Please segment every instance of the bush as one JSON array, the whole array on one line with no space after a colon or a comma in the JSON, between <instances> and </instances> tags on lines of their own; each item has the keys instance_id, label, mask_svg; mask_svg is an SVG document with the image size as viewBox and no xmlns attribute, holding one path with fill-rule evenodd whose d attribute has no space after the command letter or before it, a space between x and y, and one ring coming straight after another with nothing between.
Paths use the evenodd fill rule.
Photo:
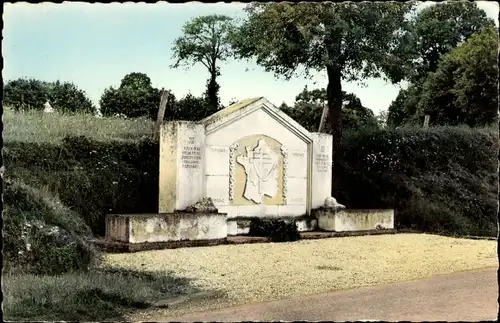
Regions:
<instances>
[{"instance_id":1,"label":"bush","mask_svg":"<svg viewBox=\"0 0 500 323\"><path fill-rule=\"evenodd\" d=\"M105 232L105 215L111 213L156 213L158 209L158 165L159 151L158 143L147 139L142 141L128 142L113 141L103 142L81 137L66 137L61 145L57 145L46 143L33 143L11 142L6 145L5 154L5 164L9 173L35 187L44 187L58 195L64 204L82 216L95 234L103 236Z\"/></svg>"},{"instance_id":2,"label":"bush","mask_svg":"<svg viewBox=\"0 0 500 323\"><path fill-rule=\"evenodd\" d=\"M333 180L339 192L338 200L349 208L392 208L396 210L396 226L402 228L412 228L430 232L497 236L497 215L498 185L497 162L498 136L495 132L453 127L425 128L409 128L378 130L370 130L355 133L349 132L344 133L341 163L334 170Z\"/></svg>"},{"instance_id":3,"label":"bush","mask_svg":"<svg viewBox=\"0 0 500 323\"><path fill-rule=\"evenodd\" d=\"M6 258L6 270L20 270L31 273L40 274L58 274L78 270L87 270L100 259L98 251L90 241L92 237L91 231L79 216L64 206L59 200L48 193L37 190L19 181L7 178L5 182L4 200L5 204L4 221L4 254Z\"/></svg>"},{"instance_id":4,"label":"bush","mask_svg":"<svg viewBox=\"0 0 500 323\"><path fill-rule=\"evenodd\" d=\"M250 224L249 236L255 236L268 237L271 241L275 242L279 242L296 241L300 239L300 235L297 228L295 221L287 221L275 219L268 219L252 218Z\"/></svg>"}]
</instances>

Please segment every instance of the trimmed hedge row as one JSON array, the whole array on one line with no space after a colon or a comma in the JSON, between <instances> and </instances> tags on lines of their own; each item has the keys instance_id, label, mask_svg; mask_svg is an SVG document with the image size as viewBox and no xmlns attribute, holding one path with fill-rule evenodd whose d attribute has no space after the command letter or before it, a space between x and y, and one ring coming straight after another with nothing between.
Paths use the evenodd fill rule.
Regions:
<instances>
[{"instance_id":1,"label":"trimmed hedge row","mask_svg":"<svg viewBox=\"0 0 500 323\"><path fill-rule=\"evenodd\" d=\"M452 127L424 128L406 128L382 130L370 130L354 133L346 133L343 139L342 163L334 169L334 183L341 193L338 200L350 208L395 208L397 227L418 229L423 231L475 235L486 235L497 236L498 164L498 134L491 132Z\"/></svg>"},{"instance_id":2,"label":"trimmed hedge row","mask_svg":"<svg viewBox=\"0 0 500 323\"><path fill-rule=\"evenodd\" d=\"M475 235L497 235L497 221L498 178L497 169L498 139L495 133L459 128L446 128L370 130L354 133L346 132L343 139L342 163L334 169L333 183L341 193L336 199L350 208L395 208L397 227L418 229L423 231ZM158 202L158 165L159 151L157 143L149 140L134 142L101 142L81 137L65 138L62 145L19 143L11 142L6 144L4 156L8 172L35 187L46 187L58 195L64 204L83 216L96 235L104 235L104 220L107 213L142 213L157 212Z\"/></svg>"}]
</instances>

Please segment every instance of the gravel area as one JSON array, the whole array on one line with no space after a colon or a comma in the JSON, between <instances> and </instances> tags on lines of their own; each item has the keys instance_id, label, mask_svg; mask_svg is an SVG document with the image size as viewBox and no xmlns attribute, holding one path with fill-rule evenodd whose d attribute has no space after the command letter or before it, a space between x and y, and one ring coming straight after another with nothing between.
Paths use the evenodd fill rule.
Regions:
<instances>
[{"instance_id":1,"label":"gravel area","mask_svg":"<svg viewBox=\"0 0 500 323\"><path fill-rule=\"evenodd\" d=\"M391 235L351 237L316 240L305 240L289 243L271 243L189 248L142 252L130 254L106 254L106 263L113 266L142 270L173 271L177 276L195 279L193 284L205 290L214 290L223 291L226 297L188 303L176 308L147 311L135 314L130 320L179 315L189 312L206 310L241 304L282 299L305 295L372 285L417 279L435 275L498 266L497 257L497 241L470 240L423 234L399 234Z\"/></svg>"}]
</instances>

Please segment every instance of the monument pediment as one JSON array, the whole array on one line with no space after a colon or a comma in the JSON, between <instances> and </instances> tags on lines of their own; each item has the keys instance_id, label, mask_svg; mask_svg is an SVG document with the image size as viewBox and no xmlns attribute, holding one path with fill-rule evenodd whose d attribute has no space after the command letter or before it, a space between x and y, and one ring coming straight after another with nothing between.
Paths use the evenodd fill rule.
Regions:
<instances>
[{"instance_id":1,"label":"monument pediment","mask_svg":"<svg viewBox=\"0 0 500 323\"><path fill-rule=\"evenodd\" d=\"M267 115L275 120L285 128L307 143L311 143L313 140L310 132L262 96L255 98L251 98L239 101L199 121L204 125L207 134L209 134L219 130L259 110L264 111Z\"/></svg>"}]
</instances>

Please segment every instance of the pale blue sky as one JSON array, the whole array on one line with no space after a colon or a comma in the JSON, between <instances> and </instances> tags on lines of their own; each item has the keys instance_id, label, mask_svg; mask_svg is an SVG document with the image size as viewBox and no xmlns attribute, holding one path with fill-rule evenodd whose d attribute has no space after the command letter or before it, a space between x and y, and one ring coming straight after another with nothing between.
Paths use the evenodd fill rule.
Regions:
<instances>
[{"instance_id":1,"label":"pale blue sky","mask_svg":"<svg viewBox=\"0 0 500 323\"><path fill-rule=\"evenodd\" d=\"M155 4L129 3L124 4L52 3L33 4L25 3L4 4L4 22L2 52L4 60L3 81L25 77L49 81L59 80L72 82L85 91L96 105L105 88L112 86L117 87L124 76L132 72L146 73L151 79L154 87L170 88L179 99L189 92L198 96L204 91L208 73L201 63L188 70L171 68L171 47L174 39L180 36L183 24L192 17L216 13L236 17L244 17L243 9L246 4L236 3L224 3L208 4L193 2L182 4L159 3ZM238 100L250 97L263 96L278 106L283 102L293 104L295 97L307 84L309 88L326 87L325 73L316 73L312 81L300 77L287 81L278 79L255 64L242 61L230 61L220 67L222 75L219 79L221 87L220 95L223 105L234 99ZM377 113L382 110L386 110L399 91L399 87L386 83L380 79L367 79L365 87L352 83L343 82L344 91L355 93L365 106ZM478 6L498 23L498 3L491 1L478 1Z\"/></svg>"}]
</instances>

